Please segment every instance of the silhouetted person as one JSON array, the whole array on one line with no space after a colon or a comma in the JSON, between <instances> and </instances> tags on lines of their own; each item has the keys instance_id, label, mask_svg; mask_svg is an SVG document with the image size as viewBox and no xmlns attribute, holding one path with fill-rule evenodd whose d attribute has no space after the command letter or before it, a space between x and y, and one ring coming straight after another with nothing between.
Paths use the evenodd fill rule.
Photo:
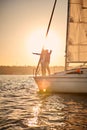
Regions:
<instances>
[{"instance_id":1,"label":"silhouetted person","mask_svg":"<svg viewBox=\"0 0 87 130\"><path fill-rule=\"evenodd\" d=\"M46 52L43 48L41 55L41 59L40 64L41 62L41 68L42 76L45 76L46 74L46 67L45 62Z\"/></svg>"},{"instance_id":2,"label":"silhouetted person","mask_svg":"<svg viewBox=\"0 0 87 130\"><path fill-rule=\"evenodd\" d=\"M46 50L42 49L42 52L40 53L34 53L32 54L40 55L40 60L41 68L42 76L45 76L46 74L46 69L45 60L46 54Z\"/></svg>"},{"instance_id":3,"label":"silhouetted person","mask_svg":"<svg viewBox=\"0 0 87 130\"><path fill-rule=\"evenodd\" d=\"M52 52L52 50L50 50L50 52L47 50L46 49L45 56L45 68L48 72L49 76L50 74L50 66L49 68L50 60L50 56Z\"/></svg>"},{"instance_id":4,"label":"silhouetted person","mask_svg":"<svg viewBox=\"0 0 87 130\"><path fill-rule=\"evenodd\" d=\"M42 75L42 76L46 76L46 71L47 69L49 76L50 74L50 70L49 66L50 62L50 56L52 52L52 51L51 49L49 53L48 49L46 50L43 49L41 53L42 54L38 53L34 53L32 54L40 55L41 60L40 58L41 69Z\"/></svg>"}]
</instances>

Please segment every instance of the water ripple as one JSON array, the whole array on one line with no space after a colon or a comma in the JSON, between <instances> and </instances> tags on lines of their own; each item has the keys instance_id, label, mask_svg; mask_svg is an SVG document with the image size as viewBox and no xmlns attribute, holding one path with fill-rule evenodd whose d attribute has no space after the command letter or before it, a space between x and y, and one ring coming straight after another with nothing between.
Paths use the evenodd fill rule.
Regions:
<instances>
[{"instance_id":1,"label":"water ripple","mask_svg":"<svg viewBox=\"0 0 87 130\"><path fill-rule=\"evenodd\" d=\"M42 94L38 93L38 89L35 83L33 78L25 75L11 75L13 76L7 75L4 75L0 76L0 130L87 130L87 97L86 95L66 94L51 94L47 93Z\"/></svg>"}]
</instances>

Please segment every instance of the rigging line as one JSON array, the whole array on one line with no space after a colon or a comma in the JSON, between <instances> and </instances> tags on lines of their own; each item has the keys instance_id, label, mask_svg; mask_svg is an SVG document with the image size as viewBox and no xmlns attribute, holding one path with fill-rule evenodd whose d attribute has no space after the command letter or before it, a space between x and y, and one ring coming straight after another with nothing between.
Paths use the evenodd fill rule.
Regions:
<instances>
[{"instance_id":1,"label":"rigging line","mask_svg":"<svg viewBox=\"0 0 87 130\"><path fill-rule=\"evenodd\" d=\"M50 27L53 16L55 8L57 1L58 0L55 0L52 11L51 15L48 26L46 34L46 38L47 37Z\"/></svg>"}]
</instances>

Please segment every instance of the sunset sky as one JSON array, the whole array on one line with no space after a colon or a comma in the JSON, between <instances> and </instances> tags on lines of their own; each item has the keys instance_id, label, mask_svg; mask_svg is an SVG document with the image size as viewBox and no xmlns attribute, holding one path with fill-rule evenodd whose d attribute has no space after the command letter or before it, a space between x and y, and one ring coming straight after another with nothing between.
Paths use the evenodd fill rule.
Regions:
<instances>
[{"instance_id":1,"label":"sunset sky","mask_svg":"<svg viewBox=\"0 0 87 130\"><path fill-rule=\"evenodd\" d=\"M66 40L66 31L67 11L67 1L69 0L57 0L57 2L49 33L47 39L45 36L50 17L52 10L54 2L54 0L0 0L0 65L32 65L37 65L39 58L39 56L31 54L33 53L31 52L40 52L43 46L48 49L52 49L51 61L50 65L64 65L65 46Z\"/></svg>"}]
</instances>

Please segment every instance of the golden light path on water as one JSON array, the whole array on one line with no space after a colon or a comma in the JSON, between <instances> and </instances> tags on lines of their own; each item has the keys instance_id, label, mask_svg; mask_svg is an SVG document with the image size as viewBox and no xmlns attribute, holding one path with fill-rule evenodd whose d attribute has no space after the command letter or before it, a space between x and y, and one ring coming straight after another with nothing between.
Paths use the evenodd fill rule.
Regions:
<instances>
[{"instance_id":1,"label":"golden light path on water","mask_svg":"<svg viewBox=\"0 0 87 130\"><path fill-rule=\"evenodd\" d=\"M35 106L32 108L33 112L33 117L29 119L27 119L27 123L29 123L26 125L31 126L37 126L38 122L38 117L40 110L40 104L36 106Z\"/></svg>"},{"instance_id":2,"label":"golden light path on water","mask_svg":"<svg viewBox=\"0 0 87 130\"><path fill-rule=\"evenodd\" d=\"M30 128L36 128L40 129L38 128L42 129L40 128L46 129L44 128L49 128L51 122L51 126L52 125L51 121L55 122L56 127L57 125L61 126L65 124L62 122L60 122L63 120L64 116L63 117L64 113L64 112L61 113L60 111L58 114L57 113L58 110L61 111L65 106L66 105L62 104L62 98L60 101L60 98L57 102L57 104L53 103L55 104L52 104L50 103L54 100L52 99L51 99L52 101L51 100L49 104L46 103L49 101L45 100L41 102L38 102L34 107L33 105L31 112L32 110L32 116L31 116L26 119L25 118L24 124ZM46 96L46 92L45 90L43 94ZM59 122L59 123L56 121L61 121ZM52 97L55 98L55 97L56 96ZM56 110L55 108L56 106ZM57 114L57 117L56 116ZM44 119L41 119L42 118Z\"/></svg>"}]
</instances>

